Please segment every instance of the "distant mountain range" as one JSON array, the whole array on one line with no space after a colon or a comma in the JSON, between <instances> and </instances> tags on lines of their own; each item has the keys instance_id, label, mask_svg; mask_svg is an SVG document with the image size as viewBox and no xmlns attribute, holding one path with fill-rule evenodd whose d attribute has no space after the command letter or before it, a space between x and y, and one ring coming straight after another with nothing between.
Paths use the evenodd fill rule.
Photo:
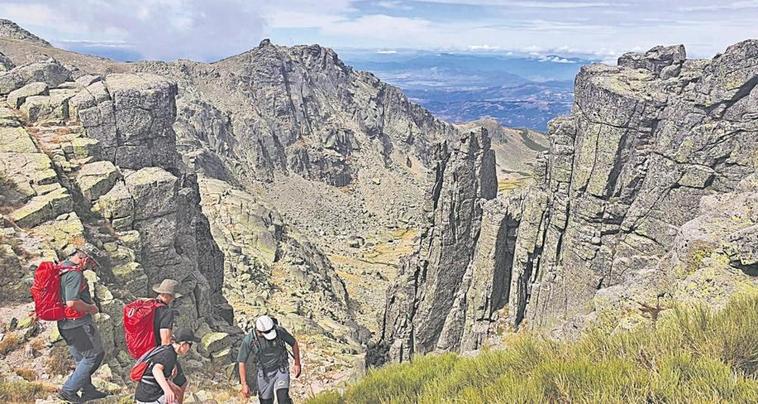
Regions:
<instances>
[{"instance_id":1,"label":"distant mountain range","mask_svg":"<svg viewBox=\"0 0 758 404\"><path fill-rule=\"evenodd\" d=\"M560 56L556 55L520 55L497 53L465 53L413 51L340 50L340 56L350 65L373 73L383 80L399 87L413 100L419 103L441 118L458 123L489 117L494 118L503 125L511 127L522 127L545 132L549 119L569 112L573 99L573 79L582 65L597 61L590 58Z\"/></svg>"}]
</instances>

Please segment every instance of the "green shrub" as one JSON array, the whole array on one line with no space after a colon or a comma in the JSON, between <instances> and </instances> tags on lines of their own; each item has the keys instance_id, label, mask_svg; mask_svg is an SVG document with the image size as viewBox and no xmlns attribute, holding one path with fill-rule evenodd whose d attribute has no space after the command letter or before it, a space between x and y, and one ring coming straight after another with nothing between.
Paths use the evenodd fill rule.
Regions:
<instances>
[{"instance_id":1,"label":"green shrub","mask_svg":"<svg viewBox=\"0 0 758 404\"><path fill-rule=\"evenodd\" d=\"M580 341L557 343L527 334L517 336L504 350L484 351L477 356L464 358L454 354L434 355L416 358L409 363L388 366L375 370L340 394L334 391L325 392L311 399L309 403L468 403L472 402L509 403L553 402L558 403L617 403L758 402L758 291L733 298L723 310L714 312L704 307L676 307L661 318L656 325L630 332L611 335L601 329L589 330Z\"/></svg>"}]
</instances>

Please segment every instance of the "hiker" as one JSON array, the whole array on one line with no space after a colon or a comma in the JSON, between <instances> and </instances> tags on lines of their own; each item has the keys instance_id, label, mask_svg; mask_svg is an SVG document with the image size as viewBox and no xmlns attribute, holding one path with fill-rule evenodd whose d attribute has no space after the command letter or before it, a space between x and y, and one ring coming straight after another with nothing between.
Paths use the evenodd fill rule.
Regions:
<instances>
[{"instance_id":1,"label":"hiker","mask_svg":"<svg viewBox=\"0 0 758 404\"><path fill-rule=\"evenodd\" d=\"M290 404L289 389L290 381L288 351L284 343L292 347L294 362L294 374L297 379L301 373L301 367L299 347L297 341L287 330L280 326L270 316L264 315L257 318L254 331L245 336L237 356L242 395L246 398L250 397L251 391L249 383L257 383L257 392L261 404L274 404L274 395L279 404ZM247 372L246 365L251 354L254 355L256 368L256 380L247 380Z\"/></svg>"},{"instance_id":2,"label":"hiker","mask_svg":"<svg viewBox=\"0 0 758 404\"><path fill-rule=\"evenodd\" d=\"M97 390L91 381L91 377L100 366L105 355L100 334L93 321L92 315L98 312L98 308L94 303L86 280L82 272L92 260L85 251L78 249L59 265L63 268L60 277L60 292L67 311L73 310L78 316L67 315L64 319L58 321L57 325L61 336L68 346L71 354L76 364L76 368L65 382L58 394L59 398L66 402L76 403L105 398L107 394ZM79 391L83 392L80 397Z\"/></svg>"},{"instance_id":3,"label":"hiker","mask_svg":"<svg viewBox=\"0 0 758 404\"><path fill-rule=\"evenodd\" d=\"M153 290L158 294L156 298L138 299L126 305L123 310L123 319L125 338L128 352L134 359L138 359L145 353L158 346L171 344L172 332L176 311L169 306L173 301L182 296L175 291L180 282L170 279L165 279L159 284L153 285Z\"/></svg>"},{"instance_id":4,"label":"hiker","mask_svg":"<svg viewBox=\"0 0 758 404\"><path fill-rule=\"evenodd\" d=\"M139 404L155 403L164 404L182 403L187 381L183 376L179 381L176 373L179 364L177 356L187 354L194 343L199 341L190 329L180 329L173 335L170 345L162 345L155 348L148 356L148 365L140 380L135 392L135 401Z\"/></svg>"},{"instance_id":5,"label":"hiker","mask_svg":"<svg viewBox=\"0 0 758 404\"><path fill-rule=\"evenodd\" d=\"M166 345L171 345L172 331L174 323L174 318L176 313L174 309L170 308L171 303L176 299L183 296L175 291L180 283L172 279L165 279L159 284L153 286L153 291L158 294L156 300L162 304L155 308L154 319L154 326L155 346Z\"/></svg>"}]
</instances>

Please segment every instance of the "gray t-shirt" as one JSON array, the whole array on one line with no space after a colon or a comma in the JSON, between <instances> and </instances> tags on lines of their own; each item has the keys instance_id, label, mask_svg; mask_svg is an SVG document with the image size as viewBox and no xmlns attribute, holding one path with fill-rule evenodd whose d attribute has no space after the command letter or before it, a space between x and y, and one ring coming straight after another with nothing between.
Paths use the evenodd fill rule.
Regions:
<instances>
[{"instance_id":1,"label":"gray t-shirt","mask_svg":"<svg viewBox=\"0 0 758 404\"><path fill-rule=\"evenodd\" d=\"M271 342L262 337L256 337L255 331L250 332L243 340L237 358L237 362L247 362L251 355L252 355L262 362L256 365L263 366L268 372L279 368L288 369L288 353L285 344L292 346L295 344L295 339L287 330L282 327L276 326L277 338Z\"/></svg>"},{"instance_id":2,"label":"gray t-shirt","mask_svg":"<svg viewBox=\"0 0 758 404\"><path fill-rule=\"evenodd\" d=\"M80 300L88 304L93 304L93 302L86 279L80 271L70 271L61 275L61 296L65 305L65 301ZM77 319L71 319L61 320L57 323L59 329L72 329L83 325L92 323L92 316L90 314ZM74 264L66 259L61 265L68 266L74 266Z\"/></svg>"}]
</instances>

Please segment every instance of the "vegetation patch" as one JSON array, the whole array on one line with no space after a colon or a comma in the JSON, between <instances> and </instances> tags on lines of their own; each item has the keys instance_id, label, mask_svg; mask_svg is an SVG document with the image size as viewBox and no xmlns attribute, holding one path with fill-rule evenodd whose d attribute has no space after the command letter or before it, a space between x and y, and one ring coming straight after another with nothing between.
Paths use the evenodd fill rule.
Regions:
<instances>
[{"instance_id":1,"label":"vegetation patch","mask_svg":"<svg viewBox=\"0 0 758 404\"><path fill-rule=\"evenodd\" d=\"M72 363L67 348L61 344L58 344L52 348L45 363L45 367L48 373L52 375L66 375L68 372Z\"/></svg>"},{"instance_id":2,"label":"vegetation patch","mask_svg":"<svg viewBox=\"0 0 758 404\"><path fill-rule=\"evenodd\" d=\"M688 249L688 253L685 262L685 268L686 274L691 274L698 270L702 265L705 258L709 257L714 250L715 246L711 243L700 241L695 241Z\"/></svg>"},{"instance_id":3,"label":"vegetation patch","mask_svg":"<svg viewBox=\"0 0 758 404\"><path fill-rule=\"evenodd\" d=\"M524 184L524 179L506 179L498 181L498 191L501 193L506 193L512 190L520 188Z\"/></svg>"},{"instance_id":4,"label":"vegetation patch","mask_svg":"<svg viewBox=\"0 0 758 404\"><path fill-rule=\"evenodd\" d=\"M39 378L35 370L26 368L20 368L14 370L15 373L22 378L27 381L35 381Z\"/></svg>"},{"instance_id":5,"label":"vegetation patch","mask_svg":"<svg viewBox=\"0 0 758 404\"><path fill-rule=\"evenodd\" d=\"M388 366L370 372L365 378L345 388L343 392L328 391L311 398L309 403L455 403L572 402L597 403L758 402L758 335L755 331L758 323L758 292L754 291L734 298L722 311L714 312L704 307L675 307L662 316L655 328L646 327L626 333L611 334L601 329L590 331L577 342L555 342L527 334L517 335L504 350L484 351L474 357L462 357L453 353L418 357L409 363Z\"/></svg>"},{"instance_id":6,"label":"vegetation patch","mask_svg":"<svg viewBox=\"0 0 758 404\"><path fill-rule=\"evenodd\" d=\"M11 381L4 379L0 379L0 400L13 403L26 402L34 402L38 399L43 399L58 390L53 386L38 382L20 381Z\"/></svg>"},{"instance_id":7,"label":"vegetation patch","mask_svg":"<svg viewBox=\"0 0 758 404\"><path fill-rule=\"evenodd\" d=\"M11 352L12 352L20 348L23 343L23 339L14 333L7 333L4 337L0 342L0 355L4 356Z\"/></svg>"}]
</instances>

